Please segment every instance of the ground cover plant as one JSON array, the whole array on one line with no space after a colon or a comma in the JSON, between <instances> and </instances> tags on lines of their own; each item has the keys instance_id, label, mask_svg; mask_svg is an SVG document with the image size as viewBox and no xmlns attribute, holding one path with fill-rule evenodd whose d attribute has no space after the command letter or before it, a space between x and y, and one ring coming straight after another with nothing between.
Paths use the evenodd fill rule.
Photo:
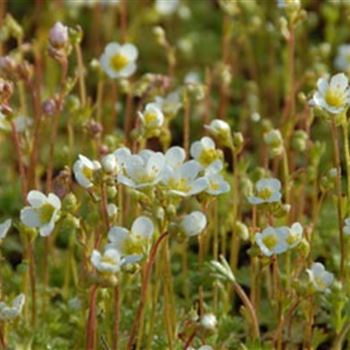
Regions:
<instances>
[{"instance_id":1,"label":"ground cover plant","mask_svg":"<svg viewBox=\"0 0 350 350\"><path fill-rule=\"evenodd\" d=\"M105 349L190 350L237 349L350 349L350 156L348 111L350 103L350 1L246 0L0 0L0 349Z\"/></svg>"}]
</instances>

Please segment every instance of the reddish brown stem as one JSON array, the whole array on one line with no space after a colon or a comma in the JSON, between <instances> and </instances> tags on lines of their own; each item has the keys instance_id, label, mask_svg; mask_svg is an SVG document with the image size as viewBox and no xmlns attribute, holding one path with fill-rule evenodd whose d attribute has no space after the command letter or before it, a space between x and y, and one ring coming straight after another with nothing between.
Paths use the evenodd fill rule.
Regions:
<instances>
[{"instance_id":1,"label":"reddish brown stem","mask_svg":"<svg viewBox=\"0 0 350 350\"><path fill-rule=\"evenodd\" d=\"M147 292L150 278L151 277L152 269L160 244L167 236L169 232L165 232L160 236L153 246L150 253L148 261L145 267L145 271L142 282L141 291L141 296L139 305L136 314L132 327L129 338L127 348L128 350L132 350L137 332L139 324L144 308L147 296Z\"/></svg>"},{"instance_id":2,"label":"reddish brown stem","mask_svg":"<svg viewBox=\"0 0 350 350\"><path fill-rule=\"evenodd\" d=\"M95 350L96 346L96 332L97 328L96 317L96 311L97 289L98 289L97 285L95 285L91 287L89 299L89 314L87 323L86 334L86 350Z\"/></svg>"}]
</instances>

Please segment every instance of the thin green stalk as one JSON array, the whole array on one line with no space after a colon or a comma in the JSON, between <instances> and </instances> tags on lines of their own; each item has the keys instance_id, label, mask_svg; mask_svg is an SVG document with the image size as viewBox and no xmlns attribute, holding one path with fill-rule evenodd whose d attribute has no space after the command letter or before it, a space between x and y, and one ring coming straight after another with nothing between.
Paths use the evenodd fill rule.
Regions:
<instances>
[{"instance_id":1,"label":"thin green stalk","mask_svg":"<svg viewBox=\"0 0 350 350\"><path fill-rule=\"evenodd\" d=\"M345 250L344 239L342 213L342 200L341 177L341 166L340 161L339 140L338 133L336 121L333 117L331 125L333 147L334 165L337 171L336 178L337 203L338 224L339 230L340 254L340 276L341 280L344 280L345 258L346 251Z\"/></svg>"}]
</instances>

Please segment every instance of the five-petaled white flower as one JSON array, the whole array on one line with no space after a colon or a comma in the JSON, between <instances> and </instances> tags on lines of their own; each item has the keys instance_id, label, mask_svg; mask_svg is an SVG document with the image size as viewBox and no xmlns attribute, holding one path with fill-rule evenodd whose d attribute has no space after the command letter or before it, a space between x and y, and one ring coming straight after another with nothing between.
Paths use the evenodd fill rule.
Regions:
<instances>
[{"instance_id":1,"label":"five-petaled white flower","mask_svg":"<svg viewBox=\"0 0 350 350\"><path fill-rule=\"evenodd\" d=\"M334 280L334 275L326 270L323 264L318 262L311 264L311 268L306 270L308 274L310 281L312 285L315 289L317 291L326 291L330 287Z\"/></svg>"},{"instance_id":2,"label":"five-petaled white flower","mask_svg":"<svg viewBox=\"0 0 350 350\"><path fill-rule=\"evenodd\" d=\"M167 166L163 169L162 182L170 193L179 196L185 197L197 194L207 189L208 185L208 180L205 176L197 177L202 169L202 167L196 160L191 160L186 162L181 165L181 154L175 155L175 152L172 152L171 158L168 153L168 159L172 158L173 164L177 164L176 163L175 157L178 156L178 166L176 167L169 166L169 159L167 162Z\"/></svg>"},{"instance_id":3,"label":"five-petaled white flower","mask_svg":"<svg viewBox=\"0 0 350 350\"><path fill-rule=\"evenodd\" d=\"M289 248L293 248L299 244L301 242L303 234L303 228L301 224L297 222L296 222L290 227L286 227L284 238L287 243Z\"/></svg>"},{"instance_id":4,"label":"five-petaled white flower","mask_svg":"<svg viewBox=\"0 0 350 350\"><path fill-rule=\"evenodd\" d=\"M50 192L47 196L39 191L33 190L27 194L27 200L30 206L25 207L21 210L20 215L21 220L24 225L34 228L38 228L41 236L47 236L51 234L59 217L59 212L61 208L61 200L54 194Z\"/></svg>"},{"instance_id":5,"label":"five-petaled white flower","mask_svg":"<svg viewBox=\"0 0 350 350\"><path fill-rule=\"evenodd\" d=\"M164 116L162 110L160 109L158 104L154 103L148 103L146 106L144 111L139 113L139 117L141 121L142 125L145 129L153 129L158 128L162 126L164 122Z\"/></svg>"},{"instance_id":6,"label":"five-petaled white flower","mask_svg":"<svg viewBox=\"0 0 350 350\"><path fill-rule=\"evenodd\" d=\"M215 161L219 159L220 159L221 155L220 151L216 149L215 144L215 142L209 137L200 138L202 139L191 144L190 152L191 156L195 159L202 165L205 167L208 166Z\"/></svg>"},{"instance_id":7,"label":"five-petaled white flower","mask_svg":"<svg viewBox=\"0 0 350 350\"><path fill-rule=\"evenodd\" d=\"M79 155L79 159L75 162L73 166L73 170L75 177L77 181L81 186L85 188L89 188L93 186L93 182L94 172L99 169L101 168L101 164L97 161L92 161L86 157L82 155Z\"/></svg>"},{"instance_id":8,"label":"five-petaled white flower","mask_svg":"<svg viewBox=\"0 0 350 350\"><path fill-rule=\"evenodd\" d=\"M10 321L18 317L22 311L23 307L25 303L25 295L22 293L17 296L13 301L11 306L7 304L4 302L0 302L0 320L5 321Z\"/></svg>"},{"instance_id":9,"label":"five-petaled white flower","mask_svg":"<svg viewBox=\"0 0 350 350\"><path fill-rule=\"evenodd\" d=\"M134 261L141 259L143 255L147 253L149 244L153 236L154 232L154 225L151 219L145 216L139 216L133 223L130 230L123 227L118 226L114 226L110 229L108 234L108 238L110 242L107 246L118 250L122 257L134 257Z\"/></svg>"},{"instance_id":10,"label":"five-petaled white flower","mask_svg":"<svg viewBox=\"0 0 350 350\"><path fill-rule=\"evenodd\" d=\"M277 179L260 179L255 185L256 192L255 196L247 197L250 204L256 205L265 203L269 203L280 202L282 195L280 191L281 189L281 182Z\"/></svg>"},{"instance_id":11,"label":"five-petaled white flower","mask_svg":"<svg viewBox=\"0 0 350 350\"><path fill-rule=\"evenodd\" d=\"M93 250L91 257L91 261L93 265L99 272L104 273L115 273L119 271L120 270L121 262L121 256L118 250L112 248L108 248L104 251L103 255L97 250Z\"/></svg>"},{"instance_id":12,"label":"five-petaled white flower","mask_svg":"<svg viewBox=\"0 0 350 350\"><path fill-rule=\"evenodd\" d=\"M276 228L269 226L261 232L256 233L255 237L255 241L264 255L269 257L273 255L277 255L283 253L289 249L288 245L285 239L288 232L288 227L282 227Z\"/></svg>"},{"instance_id":13,"label":"five-petaled white flower","mask_svg":"<svg viewBox=\"0 0 350 350\"><path fill-rule=\"evenodd\" d=\"M207 224L207 219L205 215L201 212L199 211L196 211L184 216L181 221L180 224L180 228L183 233L187 236L190 237L198 235L204 230Z\"/></svg>"},{"instance_id":14,"label":"five-petaled white flower","mask_svg":"<svg viewBox=\"0 0 350 350\"><path fill-rule=\"evenodd\" d=\"M327 78L322 78L318 79L317 83L318 91L314 93L313 100L313 104L333 114L337 114L343 111L348 105L350 101L350 92L348 83L348 79L344 73L340 73L333 76L330 80Z\"/></svg>"},{"instance_id":15,"label":"five-petaled white flower","mask_svg":"<svg viewBox=\"0 0 350 350\"><path fill-rule=\"evenodd\" d=\"M137 155L131 155L125 159L125 175L121 174L117 177L118 182L123 184L131 188L140 189L155 185L161 180L162 176L162 172L164 167L165 161L164 155L159 152L155 152L148 150L143 150Z\"/></svg>"},{"instance_id":16,"label":"five-petaled white flower","mask_svg":"<svg viewBox=\"0 0 350 350\"><path fill-rule=\"evenodd\" d=\"M104 52L100 59L101 67L110 78L128 78L135 72L137 67L135 62L138 56L138 51L136 47L132 44L127 44L121 45L118 43L113 42L108 44L105 48Z\"/></svg>"},{"instance_id":17,"label":"five-petaled white flower","mask_svg":"<svg viewBox=\"0 0 350 350\"><path fill-rule=\"evenodd\" d=\"M7 219L2 223L0 225L0 240L3 240L6 236L12 224L12 220L11 219Z\"/></svg>"},{"instance_id":18,"label":"five-petaled white flower","mask_svg":"<svg viewBox=\"0 0 350 350\"><path fill-rule=\"evenodd\" d=\"M349 70L350 66L350 45L348 44L344 44L346 45L340 45L337 50L337 55L334 62L336 68L340 70L341 71L345 71Z\"/></svg>"}]
</instances>

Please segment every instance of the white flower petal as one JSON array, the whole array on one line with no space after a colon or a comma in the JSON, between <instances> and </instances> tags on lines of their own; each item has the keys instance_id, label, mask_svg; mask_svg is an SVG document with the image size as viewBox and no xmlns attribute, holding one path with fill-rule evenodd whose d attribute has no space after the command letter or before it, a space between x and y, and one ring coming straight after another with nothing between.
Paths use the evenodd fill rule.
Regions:
<instances>
[{"instance_id":1,"label":"white flower petal","mask_svg":"<svg viewBox=\"0 0 350 350\"><path fill-rule=\"evenodd\" d=\"M147 217L143 216L139 216L133 223L131 229L131 233L137 235L142 236L146 238L150 238L153 235L154 231L154 225L152 221Z\"/></svg>"}]
</instances>

